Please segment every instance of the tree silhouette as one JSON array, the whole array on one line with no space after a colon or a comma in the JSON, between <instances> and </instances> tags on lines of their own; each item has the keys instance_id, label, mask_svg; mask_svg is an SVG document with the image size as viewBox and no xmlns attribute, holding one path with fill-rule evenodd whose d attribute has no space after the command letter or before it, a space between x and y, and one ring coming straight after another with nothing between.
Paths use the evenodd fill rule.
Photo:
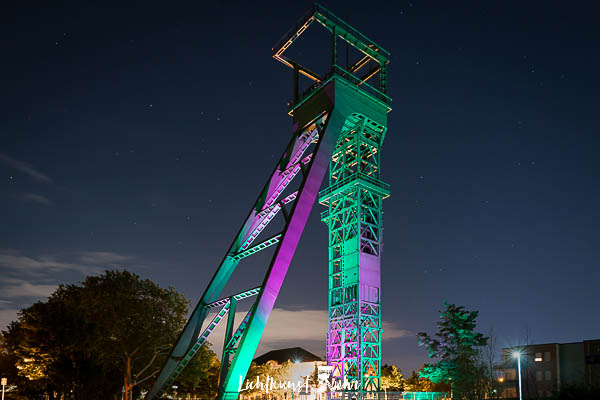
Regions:
<instances>
[{"instance_id":1,"label":"tree silhouette","mask_svg":"<svg viewBox=\"0 0 600 400\"><path fill-rule=\"evenodd\" d=\"M453 392L454 398L475 399L481 396L481 392L485 392L485 382L481 382L485 374L485 366L479 362L479 348L487 344L488 338L480 333L475 332L478 311L468 311L462 306L458 306L444 302L445 308L440 314L441 321L437 323L438 331L433 338L423 331L418 334L419 344L426 347L429 353L429 358L437 359L437 362L426 364L420 375L428 378L434 383L444 382L451 383Z\"/></svg>"}]
</instances>

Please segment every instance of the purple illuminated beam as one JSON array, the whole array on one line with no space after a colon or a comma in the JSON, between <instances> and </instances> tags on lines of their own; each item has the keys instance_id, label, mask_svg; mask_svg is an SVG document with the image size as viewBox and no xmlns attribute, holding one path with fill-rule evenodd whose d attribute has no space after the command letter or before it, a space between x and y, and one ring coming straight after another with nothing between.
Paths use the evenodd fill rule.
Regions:
<instances>
[{"instance_id":1,"label":"purple illuminated beam","mask_svg":"<svg viewBox=\"0 0 600 400\"><path fill-rule=\"evenodd\" d=\"M276 203L284 188L290 183L291 179L286 179L296 170L294 175L301 170L299 163L306 163L311 160L308 156L298 162L297 160L302 156L315 137L315 126L320 126L326 116L322 115L317 117L311 126L306 126L294 133L281 158L274 169L230 246L212 278L173 347L150 391L146 396L147 400L155 399L163 392L171 375L180 367L180 361L196 343L208 310L205 306L219 299L221 292L236 268L240 260L236 255L246 240L262 222L265 217L261 212Z\"/></svg>"},{"instance_id":2,"label":"purple illuminated beam","mask_svg":"<svg viewBox=\"0 0 600 400\"><path fill-rule=\"evenodd\" d=\"M221 398L225 400L234 400L238 398L240 381L244 379L257 348L264 329L277 297L309 215L328 167L329 162L337 136L342 127L343 119L340 115L333 116L329 114L326 126L322 129L310 163L299 190L281 239L268 270L262 286L263 288L256 301L254 311L251 316L239 344L238 349L244 349L238 352L233 359L224 383L223 393Z\"/></svg>"}]
</instances>

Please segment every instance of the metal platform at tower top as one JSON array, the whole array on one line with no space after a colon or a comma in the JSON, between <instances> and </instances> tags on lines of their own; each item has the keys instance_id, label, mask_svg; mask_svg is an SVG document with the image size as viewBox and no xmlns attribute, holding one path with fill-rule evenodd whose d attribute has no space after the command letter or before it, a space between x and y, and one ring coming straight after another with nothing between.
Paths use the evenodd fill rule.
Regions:
<instances>
[{"instance_id":1,"label":"metal platform at tower top","mask_svg":"<svg viewBox=\"0 0 600 400\"><path fill-rule=\"evenodd\" d=\"M291 106L290 114L305 101L309 98L311 93L324 85L335 76L341 77L387 105L391 107L391 98L387 96L387 64L389 63L390 53L335 15L320 4L315 3L308 12L297 21L296 25L287 32L272 49L274 58L294 70L294 96ZM332 61L330 71L324 75L320 75L284 55L285 51L316 21L331 32L331 55ZM338 63L338 39L360 51L363 55L353 63L345 68L341 67ZM302 93L299 93L298 77L299 73L315 82ZM358 76L356 75L372 62L376 64L367 71ZM379 84L377 88L368 81L379 76Z\"/></svg>"},{"instance_id":2,"label":"metal platform at tower top","mask_svg":"<svg viewBox=\"0 0 600 400\"><path fill-rule=\"evenodd\" d=\"M392 100L387 96L387 68L389 53L319 4L315 4L273 48L273 57L293 69L293 94L289 114L293 120L292 136L247 215L167 358L146 399L155 399L167 390L221 321L226 320L218 399L236 400L255 353L311 210L317 199L329 208L320 216L329 228L329 326L327 340L327 360L333 368L331 379L339 381L350 379L360 383L360 393L379 391L381 358L380 260L382 244L381 202L390 192L390 186L380 180L380 151L387 128L387 114ZM331 63L329 71L320 75L283 54L315 20L328 30L331 42ZM261 285L243 292L223 297L221 293L239 264L261 251L273 251ZM338 45L340 41L358 50L360 57L345 67L338 65ZM254 298L252 306L236 327L235 312L237 301ZM267 225L279 223L282 227L276 234L265 235ZM300 88L300 74L313 82L306 88ZM328 189L318 192L329 168ZM203 328L205 320L211 310L218 310L213 319Z\"/></svg>"}]
</instances>

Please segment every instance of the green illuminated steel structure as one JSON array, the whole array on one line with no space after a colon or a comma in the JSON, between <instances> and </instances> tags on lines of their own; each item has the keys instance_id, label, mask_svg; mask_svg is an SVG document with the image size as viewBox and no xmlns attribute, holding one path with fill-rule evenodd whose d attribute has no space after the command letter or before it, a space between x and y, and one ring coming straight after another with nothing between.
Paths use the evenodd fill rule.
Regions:
<instances>
[{"instance_id":1,"label":"green illuminated steel structure","mask_svg":"<svg viewBox=\"0 0 600 400\"><path fill-rule=\"evenodd\" d=\"M320 216L329 229L329 298L329 327L327 337L327 362L333 367L332 378L349 381L358 381L363 391L379 391L381 369L381 327L380 258L382 246L382 200L390 194L390 186L380 181L380 151L386 130L386 126L358 113L353 113L346 121L338 139L330 164L329 187L320 193L320 202L329 208Z\"/></svg>"},{"instance_id":2,"label":"green illuminated steel structure","mask_svg":"<svg viewBox=\"0 0 600 400\"><path fill-rule=\"evenodd\" d=\"M391 100L386 94L389 53L320 5L315 4L282 39L273 49L273 57L293 69L293 97L289 113L293 120L292 136L282 155L250 210L171 351L146 399L156 399L167 390L221 321L227 320L219 387L219 399L236 400L255 353L311 210L317 198L329 208L321 217L329 226L329 330L327 340L327 360L332 369L332 380L359 381L361 392L379 391L380 382L381 347L380 274L382 199L389 195L389 186L379 180L380 168L380 150L385 134ZM326 28L331 39L331 67L325 74L319 75L283 54L314 21ZM268 249L273 250L262 285L237 294L221 298L221 292L239 264L249 257ZM338 62L338 42L358 50L359 58L351 64L341 66ZM237 301L247 298L255 299L249 310L237 327L234 317ZM283 228L275 234L267 237L265 227L278 219ZM310 78L312 84L301 93L300 76ZM318 192L329 166L329 188ZM205 327L205 320L212 309L218 312Z\"/></svg>"}]
</instances>

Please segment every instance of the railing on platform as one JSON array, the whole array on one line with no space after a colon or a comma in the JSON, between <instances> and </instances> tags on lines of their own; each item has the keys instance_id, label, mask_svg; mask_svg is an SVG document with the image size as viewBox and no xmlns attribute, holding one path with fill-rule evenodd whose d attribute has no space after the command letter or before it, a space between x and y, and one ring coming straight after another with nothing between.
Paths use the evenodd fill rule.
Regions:
<instances>
[{"instance_id":1,"label":"railing on platform","mask_svg":"<svg viewBox=\"0 0 600 400\"><path fill-rule=\"evenodd\" d=\"M366 93L372 96L386 104L391 106L391 98L374 87L354 75L343 68L339 67L338 65L334 65L331 71L324 76L322 81L314 83L304 90L300 95L296 102L290 101L288 103L293 110L295 108L300 104L307 100L313 92L329 83L332 77L341 78L351 84L361 89Z\"/></svg>"},{"instance_id":2,"label":"railing on platform","mask_svg":"<svg viewBox=\"0 0 600 400\"><path fill-rule=\"evenodd\" d=\"M441 400L450 398L448 393L444 392L403 392L402 400ZM393 400L388 397L388 400Z\"/></svg>"},{"instance_id":3,"label":"railing on platform","mask_svg":"<svg viewBox=\"0 0 600 400\"><path fill-rule=\"evenodd\" d=\"M355 392L335 392L323 393L303 398L298 397L293 400L354 400L352 399L361 400L450 400L450 395L446 392L412 392L381 391L377 392L367 392L363 393Z\"/></svg>"},{"instance_id":4,"label":"railing on platform","mask_svg":"<svg viewBox=\"0 0 600 400\"><path fill-rule=\"evenodd\" d=\"M323 198L351 182L357 180L362 180L375 186L381 189L388 194L392 186L382 181L365 174L361 172L355 172L338 182L319 192L319 197Z\"/></svg>"}]
</instances>

